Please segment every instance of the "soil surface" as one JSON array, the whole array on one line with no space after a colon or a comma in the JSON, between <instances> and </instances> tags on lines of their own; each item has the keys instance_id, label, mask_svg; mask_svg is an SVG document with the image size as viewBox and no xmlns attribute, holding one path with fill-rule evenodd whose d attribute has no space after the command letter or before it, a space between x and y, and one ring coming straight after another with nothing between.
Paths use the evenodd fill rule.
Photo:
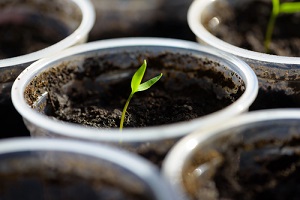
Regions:
<instances>
[{"instance_id":1,"label":"soil surface","mask_svg":"<svg viewBox=\"0 0 300 200\"><path fill-rule=\"evenodd\" d=\"M157 83L148 90L136 93L130 103L126 116L124 127L140 127L160 125L190 120L219 110L227 106L237 99L243 92L244 88L243 84L237 87L230 79L224 77L223 73L210 70L204 71L197 69L183 71L177 68L172 69L172 64L166 67L160 63L158 58L149 58L147 74L145 78L147 80L162 72L163 76ZM41 80L48 80L49 85L47 89L49 93L48 104L52 105L52 112L47 113L60 120L96 127L108 128L119 127L121 113L124 105L130 93L130 83L133 70L121 70L117 71L116 66L110 66L109 63L105 63L106 69L102 66L97 64L97 59L92 58L86 60L84 64L84 71L78 72L78 69L68 70L52 70L40 77ZM215 92L209 84L220 85L225 91L229 88L233 89L237 89L237 93L221 98ZM200 83L200 79L205 81L205 76L210 77L215 83L207 83L205 89ZM34 80L31 85L39 85L38 80ZM119 76L118 80L113 80L114 73ZM198 63L203 65L202 61L193 61ZM28 94L33 93L29 87ZM132 68L136 68L140 66L132 66ZM100 77L106 77L102 81ZM55 73L62 73L58 75Z\"/></svg>"},{"instance_id":2,"label":"soil surface","mask_svg":"<svg viewBox=\"0 0 300 200\"><path fill-rule=\"evenodd\" d=\"M269 88L260 88L257 97L251 106L250 105L249 111L252 111L266 109L287 108L299 108L300 106L299 98L299 94L297 93L289 95L286 94L286 89L287 91L288 87L284 88L281 88L281 90L277 90L275 89L273 90Z\"/></svg>"},{"instance_id":3,"label":"soil surface","mask_svg":"<svg viewBox=\"0 0 300 200\"><path fill-rule=\"evenodd\" d=\"M218 189L220 197L219 199L228 199L259 200L272 199L276 200L291 199L298 199L300 194L299 186L300 178L300 150L299 152L300 136L292 136L291 138L285 141L284 140L272 139L250 143L251 144L237 143L232 145L222 153L224 157L224 163L216 170L217 172L214 177L214 180ZM233 160L237 162L230 162Z\"/></svg>"},{"instance_id":4,"label":"soil surface","mask_svg":"<svg viewBox=\"0 0 300 200\"><path fill-rule=\"evenodd\" d=\"M189 120L220 110L231 103L232 103L229 99L225 100L217 99L213 92L204 90L193 86L187 87L177 92L171 92L164 87L163 85L158 83L152 88L144 92L136 93L130 103L127 113L125 127L139 127L152 126L166 124ZM83 101L76 97L71 99L80 102L67 107L63 110L56 106L55 110L54 117L66 121L99 127L110 128L115 127L115 128L119 127L121 112L126 100L126 95L131 94L127 87L131 85L128 79L126 81L118 83L110 93L106 93L105 97L101 97L100 101L98 95L89 97Z\"/></svg>"},{"instance_id":5,"label":"soil surface","mask_svg":"<svg viewBox=\"0 0 300 200\"><path fill-rule=\"evenodd\" d=\"M0 59L9 58L17 56L23 55L37 51L52 45L58 42L64 38L69 35L69 33L66 27L56 20L37 15L31 14L33 15L15 16L11 17L11 21L5 21L0 23Z\"/></svg>"},{"instance_id":6,"label":"soil surface","mask_svg":"<svg viewBox=\"0 0 300 200\"><path fill-rule=\"evenodd\" d=\"M206 24L207 29L219 38L229 43L242 48L259 52L266 52L264 46L264 39L267 26L272 7L271 1L259 0L254 0L241 3L236 7L230 7L230 9L225 8L217 3L216 4L220 6L215 9L216 16L220 21L219 25L215 25L207 20ZM295 14L280 14L277 18L273 34L272 42L270 46L270 51L267 53L283 56L291 56L300 57L300 13ZM280 2L284 2L288 0L283 0Z\"/></svg>"}]
</instances>

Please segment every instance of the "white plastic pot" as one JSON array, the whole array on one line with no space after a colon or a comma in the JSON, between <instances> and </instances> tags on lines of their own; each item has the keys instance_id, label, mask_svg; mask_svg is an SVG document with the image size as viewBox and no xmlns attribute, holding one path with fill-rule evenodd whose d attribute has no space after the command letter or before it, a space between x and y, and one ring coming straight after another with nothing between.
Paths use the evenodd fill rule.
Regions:
<instances>
[{"instance_id":1,"label":"white plastic pot","mask_svg":"<svg viewBox=\"0 0 300 200\"><path fill-rule=\"evenodd\" d=\"M177 199L177 195L161 176L158 169L150 163L138 156L105 146L93 145L77 141L72 141L53 139L32 139L8 139L0 141L0 171L1 183L0 198L11 199L41 199L45 198L64 199L68 198L77 199L96 199L109 198L120 199L124 198L123 194L132 195L136 195L146 199L169 200Z\"/></svg>"},{"instance_id":2,"label":"white plastic pot","mask_svg":"<svg viewBox=\"0 0 300 200\"><path fill-rule=\"evenodd\" d=\"M208 127L217 125L235 116L247 111L249 107L256 97L258 86L256 77L254 73L248 65L242 61L234 57L197 44L197 43L180 40L160 38L132 38L130 39L117 39L107 40L85 44L71 48L54 56L38 61L22 72L15 82L12 91L12 100L14 105L17 110L23 117L32 136L61 137L65 137L97 142L106 142L127 148L133 152L135 147L142 146L145 151L152 150L165 154L177 139L199 128L204 129ZM24 92L27 86L33 78L46 70L61 63L68 63L67 60L76 61L80 66L85 57L98 56L102 52L112 54L110 62L113 62L114 56L113 52L124 51L121 49L125 49L124 57L129 56L132 61L127 63L122 60L123 56L119 55L122 58L117 63L128 67L140 56L139 49L148 54L158 54L171 51L197 58L204 58L219 63L221 69L223 65L232 70L240 76L245 85L245 90L241 96L237 100L227 107L223 109L193 120L158 126L154 126L142 128L125 128L121 133L118 128L107 129L93 128L60 121L47 116L41 112L38 112L40 105L36 110L31 108L26 101L24 97ZM43 108L44 101L40 101ZM41 100L46 96L40 96ZM231 76L231 72L227 71L228 72Z\"/></svg>"},{"instance_id":3,"label":"white plastic pot","mask_svg":"<svg viewBox=\"0 0 300 200\"><path fill-rule=\"evenodd\" d=\"M29 66L33 62L37 60L51 55L71 46L86 42L89 32L93 26L95 18L95 12L93 6L89 0L83 0L45 1L43 2L38 0L28 1L16 0L11 5L11 1L2 1L0 10L3 15L0 21L0 25L14 20L18 23L20 23L19 21L30 19L34 16L42 16L46 18L52 19L44 22L37 22L52 27L49 29L56 29L55 25L51 24L55 20L62 24L70 33L67 37L56 43L43 49L39 50L23 55L1 59L0 60L0 82L1 86L0 95L0 102L10 100L10 91L12 83L22 70ZM35 20L44 20L37 17Z\"/></svg>"},{"instance_id":4,"label":"white plastic pot","mask_svg":"<svg viewBox=\"0 0 300 200\"><path fill-rule=\"evenodd\" d=\"M256 167L251 166L255 161L259 161L260 158L270 156L271 159L279 155L293 155L299 148L296 141L299 136L300 109L271 109L269 110L249 112L238 117L233 118L226 123L203 131L199 130L187 136L178 142L169 152L164 161L162 169L164 175L175 188L183 193L186 199L219 199L219 192L216 186L214 176L219 169L220 164L224 162L223 155L231 146L245 148L240 151L236 149L237 155L225 159L230 162L232 167L243 171L247 170L249 174L255 174L255 169L260 169L259 164L255 165ZM232 182L243 182L242 177L231 177ZM276 180L273 186L270 185L269 190L279 184ZM284 186L276 188L284 193ZM289 147L287 141L293 143ZM228 189L231 186L224 183ZM196 187L191 187L186 185L193 185ZM237 184L235 188L240 188ZM239 142L243 143L241 146Z\"/></svg>"},{"instance_id":5,"label":"white plastic pot","mask_svg":"<svg viewBox=\"0 0 300 200\"><path fill-rule=\"evenodd\" d=\"M299 107L300 90L299 89L299 75L300 58L296 57L277 56L253 51L241 48L230 44L218 38L206 29L202 22L210 19L216 23L218 23L218 18L213 11L215 12L214 5L219 4L225 5L224 9L228 6L240 5L240 1L216 0L195 0L190 6L187 17L190 28L200 43L208 45L215 48L239 57L249 64L255 72L258 77L260 88L256 103L255 101L252 109L258 109L292 107ZM222 12L222 10L218 10L218 12Z\"/></svg>"}]
</instances>

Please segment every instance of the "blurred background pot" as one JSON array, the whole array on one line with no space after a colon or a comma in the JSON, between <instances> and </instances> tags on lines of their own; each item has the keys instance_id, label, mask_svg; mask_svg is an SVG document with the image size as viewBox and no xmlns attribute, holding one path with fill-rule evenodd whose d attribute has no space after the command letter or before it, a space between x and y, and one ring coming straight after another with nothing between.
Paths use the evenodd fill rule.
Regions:
<instances>
[{"instance_id":1,"label":"blurred background pot","mask_svg":"<svg viewBox=\"0 0 300 200\"><path fill-rule=\"evenodd\" d=\"M167 152L179 138L198 128L205 128L225 121L234 116L247 111L256 96L258 88L256 76L249 66L244 62L226 54L201 46L196 43L180 40L160 38L132 38L130 39L121 39L105 40L73 47L50 58L41 60L33 64L20 75L14 84L12 91L12 97L15 107L23 117L32 136L39 137L65 137L91 141L112 143L144 156L159 165ZM140 66L144 59L148 61L148 68L146 74L146 80L160 73L164 74L161 80L149 90L136 95L130 103L122 134L118 128L122 109L130 92L130 81L134 72ZM131 124L135 119L137 124ZM159 101L165 104L158 105Z\"/></svg>"},{"instance_id":2,"label":"blurred background pot","mask_svg":"<svg viewBox=\"0 0 300 200\"><path fill-rule=\"evenodd\" d=\"M177 198L177 195L160 175L159 170L150 163L143 159L134 155L115 149L104 146L94 145L74 141L41 139L8 139L0 141L0 199L92 199L141 199L172 200Z\"/></svg>"},{"instance_id":3,"label":"blurred background pot","mask_svg":"<svg viewBox=\"0 0 300 200\"><path fill-rule=\"evenodd\" d=\"M32 62L60 51L68 47L85 42L90 31L94 23L95 15L93 7L89 0L56 0L52 1L32 0L28 1L18 0L4 0L0 2L0 94L0 108L2 112L7 114L0 117L1 131L1 138L9 136L2 134L7 133L17 132L21 133L25 130L20 120L20 117L14 109L11 102L10 97L12 83L22 70L29 66Z\"/></svg>"},{"instance_id":4,"label":"blurred background pot","mask_svg":"<svg viewBox=\"0 0 300 200\"><path fill-rule=\"evenodd\" d=\"M272 108L299 107L300 92L299 73L300 58L292 54L289 56L284 53L276 52L280 55L273 55L260 52L264 50L263 43L265 29L261 30L261 26L266 28L272 7L271 1L258 1L250 0L246 1L228 0L197 0L192 3L188 12L188 23L191 29L196 36L198 41L223 51L230 53L239 57L248 63L255 72L258 77L260 86L258 97L250 109L252 110ZM271 51L276 50L282 47L293 46L299 39L299 30L297 29L299 21L299 14L295 15L284 15L279 17L277 21L278 26L275 25L275 29L273 39L275 40L271 44ZM230 33L231 39L225 40L219 38L221 30ZM241 39L247 39L250 43L243 47L239 47ZM225 24L227 19L233 20L230 24L241 29L238 30L233 27L229 27ZM246 21L242 20L248 17L250 26L246 26ZM249 48L253 46L259 46L254 50L249 50L245 47ZM296 41L289 45L285 44L284 41ZM299 49L299 47L292 47L290 51ZM239 16L236 12L238 10L242 10ZM284 21L288 16L290 20ZM291 35L286 36L287 33L291 33ZM253 13L254 11L262 13ZM285 36L278 36L280 34ZM259 6L254 8L253 6Z\"/></svg>"},{"instance_id":5,"label":"blurred background pot","mask_svg":"<svg viewBox=\"0 0 300 200\"><path fill-rule=\"evenodd\" d=\"M184 192L187 199L258 199L296 199L299 195L299 165L300 157L299 153L300 123L300 109L273 109L275 110L256 111L248 113L232 119L225 124L202 131L197 131L178 142L167 156L163 166L163 173L175 187Z\"/></svg>"},{"instance_id":6,"label":"blurred background pot","mask_svg":"<svg viewBox=\"0 0 300 200\"><path fill-rule=\"evenodd\" d=\"M96 18L95 25L92 30L89 39L91 41L114 38L125 37L162 37L182 39L195 41L194 35L189 28L186 22L186 16L188 8L192 0L150 0L146 1L134 0L92 0L96 11Z\"/></svg>"}]
</instances>

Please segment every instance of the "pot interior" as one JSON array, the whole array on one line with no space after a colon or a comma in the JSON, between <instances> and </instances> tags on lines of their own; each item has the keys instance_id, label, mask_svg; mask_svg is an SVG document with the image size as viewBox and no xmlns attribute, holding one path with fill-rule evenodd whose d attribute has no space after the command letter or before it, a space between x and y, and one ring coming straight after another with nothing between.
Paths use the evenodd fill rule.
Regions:
<instances>
[{"instance_id":1,"label":"pot interior","mask_svg":"<svg viewBox=\"0 0 300 200\"><path fill-rule=\"evenodd\" d=\"M32 79L25 90L25 97L28 104L38 111L57 119L96 127L107 128L118 127L123 106L131 90L130 83L132 75L142 63L144 59L149 63L144 80L147 80L163 72L163 77L148 90L136 93L129 106L124 127L139 127L166 124L189 120L215 112L226 107L238 99L245 89L245 84L239 75L225 62L215 57L194 51L172 48L148 47L123 47L125 48L107 49L69 57L51 64L48 68Z\"/></svg>"}]
</instances>

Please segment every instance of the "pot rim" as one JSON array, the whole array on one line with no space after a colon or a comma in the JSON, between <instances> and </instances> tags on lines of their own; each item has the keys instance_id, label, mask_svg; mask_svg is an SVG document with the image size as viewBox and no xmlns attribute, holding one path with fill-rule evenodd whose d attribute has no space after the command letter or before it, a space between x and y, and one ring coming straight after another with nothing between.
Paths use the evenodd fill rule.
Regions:
<instances>
[{"instance_id":1,"label":"pot rim","mask_svg":"<svg viewBox=\"0 0 300 200\"><path fill-rule=\"evenodd\" d=\"M203 12L206 10L209 5L217 0L196 0L198 1L193 1L188 10L187 18L189 27L195 35L196 37L200 39L207 44L213 47L242 58L262 62L274 63L283 64L300 64L300 57L293 57L273 55L262 53L241 48L230 44L218 38L212 34L202 25L201 21Z\"/></svg>"},{"instance_id":2,"label":"pot rim","mask_svg":"<svg viewBox=\"0 0 300 200\"><path fill-rule=\"evenodd\" d=\"M124 142L128 141L132 142L149 141L153 141L178 137L182 136L199 128L199 124L215 124L216 121L222 122L233 116L247 111L249 107L255 99L258 91L258 83L256 75L250 67L243 61L225 53L217 51L208 47L201 46L198 43L175 39L159 38L121 38L119 39L111 39L87 43L70 48L51 57L40 60L34 63L24 70L15 81L12 88L12 100L13 104L19 113L27 120L35 125L54 133L59 133L65 136L97 141ZM33 77L56 61L59 61L68 56L85 52L89 52L95 50L116 47L123 47L126 46L146 46L169 47L180 48L186 50L200 51L198 52L211 54L222 60L228 61L241 77L245 83L246 87L245 91L239 99L227 107L208 115L188 121L181 122L165 125L142 128L124 128L121 134L118 128L108 129L98 129L90 127L84 127L76 124L55 120L36 111L29 107L24 98L24 90Z\"/></svg>"},{"instance_id":3,"label":"pot rim","mask_svg":"<svg viewBox=\"0 0 300 200\"><path fill-rule=\"evenodd\" d=\"M71 1L78 6L82 14L82 18L80 23L78 27L69 35L60 41L52 45L40 50L27 54L9 58L1 59L0 60L0 68L3 68L33 62L39 59L46 57L64 49L73 45L80 41L85 40L89 32L92 28L95 22L95 11L93 6L90 0L69 0L67 1Z\"/></svg>"},{"instance_id":4,"label":"pot rim","mask_svg":"<svg viewBox=\"0 0 300 200\"><path fill-rule=\"evenodd\" d=\"M50 139L40 138L36 139L26 138L11 138L0 141L0 155L14 153L30 151L44 151L67 152L89 156L93 157L97 159L101 159L112 163L125 169L129 171L133 174L140 178L151 188L152 192L156 198L161 200L168 199L174 199L173 191L168 183L160 175L158 168L148 161L132 153L127 152L116 148L111 147L107 145L99 145L87 143L81 141L61 139Z\"/></svg>"},{"instance_id":5,"label":"pot rim","mask_svg":"<svg viewBox=\"0 0 300 200\"><path fill-rule=\"evenodd\" d=\"M162 173L173 186L182 192L181 182L182 180L181 176L183 168L187 160L191 157L191 153L200 146L208 140L213 140L222 136L223 135L228 134L228 131L224 131L245 125L257 122L264 122L275 120L290 120L295 119L300 120L300 109L295 109L287 108L285 109L271 109L255 111L240 115L230 119L225 123L215 127L211 127L203 131L199 130L195 131L189 135L183 138L173 146L167 155L163 162L162 167Z\"/></svg>"}]
</instances>

